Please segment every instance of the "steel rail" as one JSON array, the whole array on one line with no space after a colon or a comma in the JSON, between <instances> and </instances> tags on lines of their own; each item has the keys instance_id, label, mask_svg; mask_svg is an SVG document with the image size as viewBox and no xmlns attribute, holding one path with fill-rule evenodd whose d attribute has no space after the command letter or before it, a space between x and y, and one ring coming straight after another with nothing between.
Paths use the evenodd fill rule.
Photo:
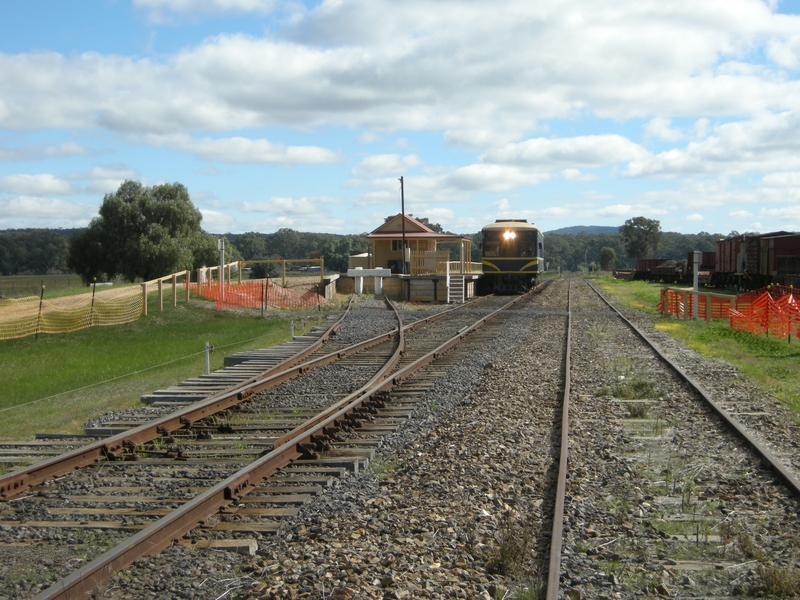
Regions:
<instances>
[{"instance_id":1,"label":"steel rail","mask_svg":"<svg viewBox=\"0 0 800 600\"><path fill-rule=\"evenodd\" d=\"M20 495L32 486L77 469L105 460L121 458L126 452L134 451L139 445L188 426L197 421L228 409L243 402L257 393L276 386L320 366L331 363L389 340L397 334L397 329L298 365L297 363L316 351L327 342L331 334L340 330L342 323L350 311L354 297L352 297L347 310L316 342L300 352L284 360L265 372L183 408L126 431L83 446L67 453L18 469L0 477L0 499L6 500ZM451 312L472 305L474 301L447 310L405 326L404 330L409 331L419 326L442 318Z\"/></svg>"},{"instance_id":2,"label":"steel rail","mask_svg":"<svg viewBox=\"0 0 800 600\"><path fill-rule=\"evenodd\" d=\"M352 306L354 297L351 297L350 303L339 319L334 323L311 345L292 356L287 358L263 373L224 391L220 392L190 406L119 434L88 444L69 452L11 472L0 477L0 499L9 499L24 493L28 488L78 468L104 460L117 458L122 452L200 419L239 403L251 395L246 391L249 386L256 385L271 375L276 378L293 371L299 371L302 367L292 367L324 345L332 334L339 331Z\"/></svg>"},{"instance_id":3,"label":"steel rail","mask_svg":"<svg viewBox=\"0 0 800 600\"><path fill-rule=\"evenodd\" d=\"M772 455L770 451L759 442L737 421L720 405L712 399L700 385L695 380L657 348L647 335L632 323L603 296L590 282L584 280L589 286L603 301L607 305L667 364L674 370L676 374L690 386L712 409L723 421L728 427L745 441L762 460L784 482L794 495L800 497L800 483L779 460Z\"/></svg>"},{"instance_id":4,"label":"steel rail","mask_svg":"<svg viewBox=\"0 0 800 600\"><path fill-rule=\"evenodd\" d=\"M561 555L563 543L563 525L566 488L566 479L568 468L569 431L569 418L571 383L571 337L572 333L571 314L571 295L572 281L568 286L566 340L564 358L564 390L563 394L558 474L553 519L548 572L547 592L546 596L547 600L559 600L561 568Z\"/></svg>"},{"instance_id":5,"label":"steel rail","mask_svg":"<svg viewBox=\"0 0 800 600\"><path fill-rule=\"evenodd\" d=\"M293 460L309 454L297 439L308 427L299 431L288 440L277 444L271 452L204 492L174 511L42 592L36 598L40 600L58 598L68 599L84 597L112 576L113 572L126 567L139 557L163 550L175 539L180 537L249 491L256 484ZM386 364L392 369L401 358L405 348L402 319L394 303L387 301L393 309L398 320L396 348ZM360 392L368 386L362 386Z\"/></svg>"},{"instance_id":6,"label":"steel rail","mask_svg":"<svg viewBox=\"0 0 800 600\"><path fill-rule=\"evenodd\" d=\"M308 445L315 445L340 428L344 421L352 420L352 415L377 394L388 391L431 362L481 326L521 300L524 296L519 296L502 307L479 319L436 348L382 381L376 382L345 404L338 403L299 427L295 436L275 446L273 450L140 532L39 594L33 600L76 600L87 597L100 583L109 580L114 571L123 569L139 557L160 551L195 527L204 523L207 518L233 503L237 503L263 480L295 460L308 455ZM399 342L396 355L402 355Z\"/></svg>"}]
</instances>

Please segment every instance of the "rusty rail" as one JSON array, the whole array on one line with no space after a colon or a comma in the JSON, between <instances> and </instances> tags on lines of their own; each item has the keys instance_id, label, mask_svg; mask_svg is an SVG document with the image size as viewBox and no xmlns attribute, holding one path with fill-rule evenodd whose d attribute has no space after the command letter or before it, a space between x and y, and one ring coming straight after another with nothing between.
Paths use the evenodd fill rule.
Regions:
<instances>
[{"instance_id":1,"label":"rusty rail","mask_svg":"<svg viewBox=\"0 0 800 600\"><path fill-rule=\"evenodd\" d=\"M461 330L453 337L399 371L387 377L389 367L393 369L403 352L403 331L408 327L398 326L398 344L390 360L393 364L374 377L369 384L306 422L276 442L273 450L173 512L37 595L34 600L72 600L85 597L101 583L108 580L114 572L124 568L139 557L160 551L225 506L238 501L264 479L294 460L309 455L310 451L324 442L336 431L376 395L397 386L412 374L424 367L481 326L521 300L524 296L518 296L499 309L479 319L472 325Z\"/></svg>"},{"instance_id":2,"label":"rusty rail","mask_svg":"<svg viewBox=\"0 0 800 600\"><path fill-rule=\"evenodd\" d=\"M723 421L726 425L730 429L744 440L762 460L765 464L769 466L796 496L800 497L800 482L759 442L721 406L714 401L697 382L693 379L682 369L658 349L650 339L607 300L592 284L586 281L589 286L631 329L639 337L667 364L674 370L676 374L692 388L712 409Z\"/></svg>"},{"instance_id":3,"label":"rusty rail","mask_svg":"<svg viewBox=\"0 0 800 600\"><path fill-rule=\"evenodd\" d=\"M568 469L569 428L571 355L571 292L572 282L570 281L568 290L566 343L564 357L564 388L562 406L561 433L558 473L550 549L547 589L546 600L558 600L560 587L561 563L561 554L563 543L563 524L566 487L566 477Z\"/></svg>"},{"instance_id":4,"label":"rusty rail","mask_svg":"<svg viewBox=\"0 0 800 600\"><path fill-rule=\"evenodd\" d=\"M316 341L308 347L281 362L262 374L239 384L234 388L215 394L204 400L143 425L90 444L56 457L14 471L0 477L0 499L8 499L22 494L30 487L73 470L104 460L117 458L130 449L201 419L240 403L257 391L294 377L318 364L316 360L306 365L295 365L324 345L332 334L339 331L342 323L349 313L354 296L342 316Z\"/></svg>"}]
</instances>

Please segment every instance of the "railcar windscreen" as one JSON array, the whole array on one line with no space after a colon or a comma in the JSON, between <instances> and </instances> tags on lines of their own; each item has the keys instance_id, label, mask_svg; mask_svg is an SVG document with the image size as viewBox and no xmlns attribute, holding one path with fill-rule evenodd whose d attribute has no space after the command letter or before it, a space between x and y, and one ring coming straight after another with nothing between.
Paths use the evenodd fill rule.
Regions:
<instances>
[{"instance_id":1,"label":"railcar windscreen","mask_svg":"<svg viewBox=\"0 0 800 600\"><path fill-rule=\"evenodd\" d=\"M533 257L537 255L536 251L537 245L537 231L532 231L508 230L506 231L485 231L483 239L483 255L487 257Z\"/></svg>"}]
</instances>

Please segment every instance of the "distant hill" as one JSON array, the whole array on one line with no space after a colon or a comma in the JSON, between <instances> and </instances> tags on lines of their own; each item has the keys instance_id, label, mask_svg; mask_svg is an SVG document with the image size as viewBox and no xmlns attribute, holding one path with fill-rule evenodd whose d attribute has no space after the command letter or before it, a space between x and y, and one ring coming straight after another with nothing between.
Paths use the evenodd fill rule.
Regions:
<instances>
[{"instance_id":1,"label":"distant hill","mask_svg":"<svg viewBox=\"0 0 800 600\"><path fill-rule=\"evenodd\" d=\"M570 227L566 227L555 230L544 232L546 234L550 233L554 234L573 235L577 235L581 233L592 234L611 234L619 232L619 227L603 226L572 226Z\"/></svg>"}]
</instances>

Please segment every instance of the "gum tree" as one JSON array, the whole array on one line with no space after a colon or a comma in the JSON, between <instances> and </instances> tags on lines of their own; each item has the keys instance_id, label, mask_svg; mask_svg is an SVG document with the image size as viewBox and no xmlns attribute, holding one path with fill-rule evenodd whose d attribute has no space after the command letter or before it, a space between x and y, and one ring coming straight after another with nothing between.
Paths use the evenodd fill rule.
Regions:
<instances>
[{"instance_id":1,"label":"gum tree","mask_svg":"<svg viewBox=\"0 0 800 600\"><path fill-rule=\"evenodd\" d=\"M655 251L659 244L661 239L661 229L659 221L641 216L629 219L621 226L619 231L625 245L628 256L636 259L645 257L649 251Z\"/></svg>"},{"instance_id":2,"label":"gum tree","mask_svg":"<svg viewBox=\"0 0 800 600\"><path fill-rule=\"evenodd\" d=\"M106 195L99 210L99 216L93 219L87 229L72 236L70 240L68 264L87 281L105 276L111 278L119 276L131 282L139 278L147 280L185 269L191 269L205 262L214 265L216 242L199 227L203 216L191 201L187 188L179 183L166 184L149 187L133 181L124 181L115 193Z\"/></svg>"}]
</instances>

